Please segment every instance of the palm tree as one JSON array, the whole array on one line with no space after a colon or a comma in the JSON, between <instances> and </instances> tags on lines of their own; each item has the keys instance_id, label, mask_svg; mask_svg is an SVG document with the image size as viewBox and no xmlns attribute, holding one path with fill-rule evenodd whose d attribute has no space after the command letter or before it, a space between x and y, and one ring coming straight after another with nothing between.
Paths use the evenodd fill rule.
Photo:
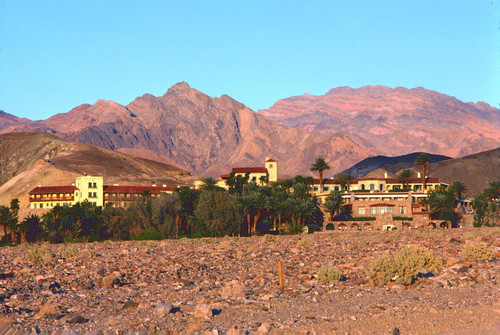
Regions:
<instances>
[{"instance_id":1,"label":"palm tree","mask_svg":"<svg viewBox=\"0 0 500 335\"><path fill-rule=\"evenodd\" d=\"M403 169L398 176L398 178L403 184L403 188L405 189L409 184L409 180L412 176L412 171L409 169Z\"/></svg>"},{"instance_id":2,"label":"palm tree","mask_svg":"<svg viewBox=\"0 0 500 335\"><path fill-rule=\"evenodd\" d=\"M460 181L454 181L450 188L450 192L451 191L455 194L456 194L458 202L460 202L462 195L467 191L467 187Z\"/></svg>"},{"instance_id":3,"label":"palm tree","mask_svg":"<svg viewBox=\"0 0 500 335\"><path fill-rule=\"evenodd\" d=\"M322 158L317 158L313 164L312 165L310 170L314 172L318 171L317 172L319 173L320 185L320 192L323 192L323 173L325 170L329 170L330 168L326 161Z\"/></svg>"},{"instance_id":4,"label":"palm tree","mask_svg":"<svg viewBox=\"0 0 500 335\"><path fill-rule=\"evenodd\" d=\"M36 241L38 236L41 232L41 224L40 217L35 214L30 214L22 220L20 227L21 237L21 241L31 243Z\"/></svg>"},{"instance_id":5,"label":"palm tree","mask_svg":"<svg viewBox=\"0 0 500 335\"><path fill-rule=\"evenodd\" d=\"M343 189L344 191L347 187L347 191L349 191L350 185L354 179L354 176L344 173L339 173L336 177L336 178L339 184L340 183L342 191Z\"/></svg>"},{"instance_id":6,"label":"palm tree","mask_svg":"<svg viewBox=\"0 0 500 335\"><path fill-rule=\"evenodd\" d=\"M20 203L18 199L16 198L15 198L11 200L10 205L10 209L14 216L17 216L20 208Z\"/></svg>"},{"instance_id":7,"label":"palm tree","mask_svg":"<svg viewBox=\"0 0 500 335\"><path fill-rule=\"evenodd\" d=\"M326 198L324 206L327 211L330 215L330 220L332 220L335 215L340 213L341 212L343 207L343 203L341 195L339 191L334 191Z\"/></svg>"},{"instance_id":8,"label":"palm tree","mask_svg":"<svg viewBox=\"0 0 500 335\"><path fill-rule=\"evenodd\" d=\"M10 231L12 243L16 243L17 239L17 221L18 223L17 217L15 217L8 207L4 206L0 206L0 226L4 227L3 228L4 234L5 236L9 230Z\"/></svg>"},{"instance_id":9,"label":"palm tree","mask_svg":"<svg viewBox=\"0 0 500 335\"><path fill-rule=\"evenodd\" d=\"M431 217L435 219L444 220L450 221L452 224L455 218L454 213L454 207L455 199L454 195L451 191L441 190L436 191L432 191L427 198L427 202L431 212Z\"/></svg>"},{"instance_id":10,"label":"palm tree","mask_svg":"<svg viewBox=\"0 0 500 335\"><path fill-rule=\"evenodd\" d=\"M203 184L200 188L204 191L219 191L223 189L217 186L218 181L212 177L207 177L202 179Z\"/></svg>"},{"instance_id":11,"label":"palm tree","mask_svg":"<svg viewBox=\"0 0 500 335\"><path fill-rule=\"evenodd\" d=\"M416 158L414 162L414 163L418 165L422 165L422 176L423 190L421 191L425 191L426 189L426 179L427 167L430 162L430 155L427 153L421 152Z\"/></svg>"}]
</instances>

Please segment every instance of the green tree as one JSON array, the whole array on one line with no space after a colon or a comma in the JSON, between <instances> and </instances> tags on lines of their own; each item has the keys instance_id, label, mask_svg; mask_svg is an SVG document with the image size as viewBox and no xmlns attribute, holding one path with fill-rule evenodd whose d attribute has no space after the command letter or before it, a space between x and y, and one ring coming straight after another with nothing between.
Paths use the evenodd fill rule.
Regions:
<instances>
[{"instance_id":1,"label":"green tree","mask_svg":"<svg viewBox=\"0 0 500 335\"><path fill-rule=\"evenodd\" d=\"M474 227L480 227L484 224L484 220L487 212L488 206L488 201L485 196L481 194L481 195L474 197L471 204L474 210Z\"/></svg>"},{"instance_id":2,"label":"green tree","mask_svg":"<svg viewBox=\"0 0 500 335\"><path fill-rule=\"evenodd\" d=\"M35 214L30 214L21 222L20 226L21 240L30 243L35 242L40 236L42 231L41 226L41 220L39 216Z\"/></svg>"},{"instance_id":3,"label":"green tree","mask_svg":"<svg viewBox=\"0 0 500 335\"><path fill-rule=\"evenodd\" d=\"M194 212L193 220L193 230L203 235L214 236L224 236L238 233L241 227L242 219L238 211L237 205L233 197L227 193L212 191L207 191L201 193Z\"/></svg>"},{"instance_id":4,"label":"green tree","mask_svg":"<svg viewBox=\"0 0 500 335\"><path fill-rule=\"evenodd\" d=\"M430 163L430 156L428 153L422 152L416 158L414 162L417 165L422 165L422 180L423 188L422 192L426 190L426 177L428 164Z\"/></svg>"},{"instance_id":5,"label":"green tree","mask_svg":"<svg viewBox=\"0 0 500 335\"><path fill-rule=\"evenodd\" d=\"M234 172L231 172L230 176L229 177L226 181L226 185L228 186L228 192L231 194L243 194L245 191L245 187L248 183L250 177L250 173L247 172L244 176L238 174L237 176Z\"/></svg>"},{"instance_id":6,"label":"green tree","mask_svg":"<svg viewBox=\"0 0 500 335\"><path fill-rule=\"evenodd\" d=\"M343 208L343 200L341 195L339 191L335 191L330 194L326 198L324 206L326 210L329 214L330 216L330 220L333 220L333 216L334 217L342 212Z\"/></svg>"},{"instance_id":7,"label":"green tree","mask_svg":"<svg viewBox=\"0 0 500 335\"><path fill-rule=\"evenodd\" d=\"M10 205L10 209L14 216L18 216L18 214L20 207L20 203L18 199L16 198L15 198L11 200Z\"/></svg>"},{"instance_id":8,"label":"green tree","mask_svg":"<svg viewBox=\"0 0 500 335\"><path fill-rule=\"evenodd\" d=\"M11 241L14 243L18 242L17 241L17 225L18 219L14 216L9 207L4 206L0 206L0 226L1 226L3 230L4 236L8 234L10 231Z\"/></svg>"},{"instance_id":9,"label":"green tree","mask_svg":"<svg viewBox=\"0 0 500 335\"><path fill-rule=\"evenodd\" d=\"M403 188L405 189L409 187L409 181L412 176L412 171L409 169L403 169L399 174L397 179L403 183Z\"/></svg>"},{"instance_id":10,"label":"green tree","mask_svg":"<svg viewBox=\"0 0 500 335\"><path fill-rule=\"evenodd\" d=\"M457 180L453 182L450 188L450 191L454 193L456 195L458 203L459 202L460 202L462 195L464 195L467 190L467 187L460 181Z\"/></svg>"},{"instance_id":11,"label":"green tree","mask_svg":"<svg viewBox=\"0 0 500 335\"><path fill-rule=\"evenodd\" d=\"M321 158L316 158L315 162L312 165L310 170L314 172L318 172L319 176L320 186L320 192L323 192L323 182L324 184L323 175L324 171L330 169L330 167L324 159L320 157Z\"/></svg>"},{"instance_id":12,"label":"green tree","mask_svg":"<svg viewBox=\"0 0 500 335\"><path fill-rule=\"evenodd\" d=\"M207 177L202 179L203 185L201 186L201 190L206 191L223 191L224 189L218 186L217 185L218 181L212 177Z\"/></svg>"},{"instance_id":13,"label":"green tree","mask_svg":"<svg viewBox=\"0 0 500 335\"><path fill-rule=\"evenodd\" d=\"M343 190L347 190L349 193L350 185L354 179L354 176L344 173L340 173L336 176L337 182L341 185L341 189Z\"/></svg>"},{"instance_id":14,"label":"green tree","mask_svg":"<svg viewBox=\"0 0 500 335\"><path fill-rule=\"evenodd\" d=\"M455 222L455 213L454 209L455 199L453 192L446 190L436 190L432 191L428 194L427 201L428 205L431 212L431 218L433 219L450 221L453 225Z\"/></svg>"}]
</instances>

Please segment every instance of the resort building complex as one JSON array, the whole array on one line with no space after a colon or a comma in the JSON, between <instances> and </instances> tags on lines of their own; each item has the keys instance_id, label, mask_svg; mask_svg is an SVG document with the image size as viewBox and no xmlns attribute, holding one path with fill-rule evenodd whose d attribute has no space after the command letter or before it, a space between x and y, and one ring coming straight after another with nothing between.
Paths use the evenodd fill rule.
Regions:
<instances>
[{"instance_id":1,"label":"resort building complex","mask_svg":"<svg viewBox=\"0 0 500 335\"><path fill-rule=\"evenodd\" d=\"M354 178L347 182L332 178L324 179L321 188L319 179L312 179L311 192L317 199L319 205L322 210L327 197L335 191L340 192L344 208L348 209L350 215L348 219L330 218L329 214L325 213L324 225L330 223L338 229L378 229L386 225L393 225L400 229L409 228L437 226L443 222L433 222L430 218L430 213L422 204L422 199L426 198L429 191L435 190L442 186L449 186L434 177L426 177L425 182L420 175L407 179L404 183L397 178L389 177L385 174L384 178ZM172 193L175 187L170 186L116 185L104 185L103 177L91 176L77 177L73 185L59 186L39 186L29 192L30 209L49 209L59 205L71 205L78 202L87 201L97 206L127 207L129 203L146 193L152 196L158 196L162 193ZM244 178L249 182L254 182L260 185L269 185L279 181L278 174L278 162L272 159L266 158L263 167L233 167L230 173L221 175L216 185L225 189L229 189L228 182L230 178ZM195 182L194 189L200 189L204 184L203 179Z\"/></svg>"},{"instance_id":2,"label":"resort building complex","mask_svg":"<svg viewBox=\"0 0 500 335\"><path fill-rule=\"evenodd\" d=\"M162 193L172 193L175 187L166 185L160 186L153 185L149 186L137 185L103 185L103 177L91 176L76 177L75 185L65 186L38 186L29 192L30 209L41 209L52 208L58 205L73 205L78 202L87 201L94 205L99 206L110 205L114 207L125 207L132 201L146 193L154 197L158 196Z\"/></svg>"}]
</instances>

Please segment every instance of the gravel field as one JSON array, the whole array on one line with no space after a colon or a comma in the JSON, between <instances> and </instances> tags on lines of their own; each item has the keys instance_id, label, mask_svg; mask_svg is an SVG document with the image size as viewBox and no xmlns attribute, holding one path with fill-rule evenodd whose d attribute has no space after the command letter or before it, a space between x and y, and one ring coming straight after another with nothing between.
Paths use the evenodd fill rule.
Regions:
<instances>
[{"instance_id":1,"label":"gravel field","mask_svg":"<svg viewBox=\"0 0 500 335\"><path fill-rule=\"evenodd\" d=\"M209 238L154 241L138 241L48 245L24 245L0 248L0 333L18 334L35 332L68 334L81 333L110 334L137 332L221 334L267 333L332 334L500 334L500 230L496 228L427 230L419 231L326 231L307 235ZM407 286L392 283L386 286L374 286L365 273L367 265L379 256L391 254L410 244L427 247L443 262L443 268L434 274L422 268L421 275L414 284ZM467 241L484 241L497 255L491 261L473 262L462 258L462 251ZM318 269L325 266L340 269L346 280L323 283L318 279ZM278 262L284 264L284 293L280 292Z\"/></svg>"}]
</instances>

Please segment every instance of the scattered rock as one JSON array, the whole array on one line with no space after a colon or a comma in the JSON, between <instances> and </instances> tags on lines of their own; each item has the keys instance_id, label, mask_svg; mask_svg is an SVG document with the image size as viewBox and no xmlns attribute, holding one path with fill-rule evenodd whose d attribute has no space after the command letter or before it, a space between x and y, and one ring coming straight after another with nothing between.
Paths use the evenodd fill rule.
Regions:
<instances>
[{"instance_id":1,"label":"scattered rock","mask_svg":"<svg viewBox=\"0 0 500 335\"><path fill-rule=\"evenodd\" d=\"M80 324L88 322L89 320L78 314L71 317L67 320L67 323Z\"/></svg>"},{"instance_id":2,"label":"scattered rock","mask_svg":"<svg viewBox=\"0 0 500 335\"><path fill-rule=\"evenodd\" d=\"M115 275L111 274L113 275L109 275L102 278L102 287L108 289L119 287L120 283L120 279Z\"/></svg>"}]
</instances>

